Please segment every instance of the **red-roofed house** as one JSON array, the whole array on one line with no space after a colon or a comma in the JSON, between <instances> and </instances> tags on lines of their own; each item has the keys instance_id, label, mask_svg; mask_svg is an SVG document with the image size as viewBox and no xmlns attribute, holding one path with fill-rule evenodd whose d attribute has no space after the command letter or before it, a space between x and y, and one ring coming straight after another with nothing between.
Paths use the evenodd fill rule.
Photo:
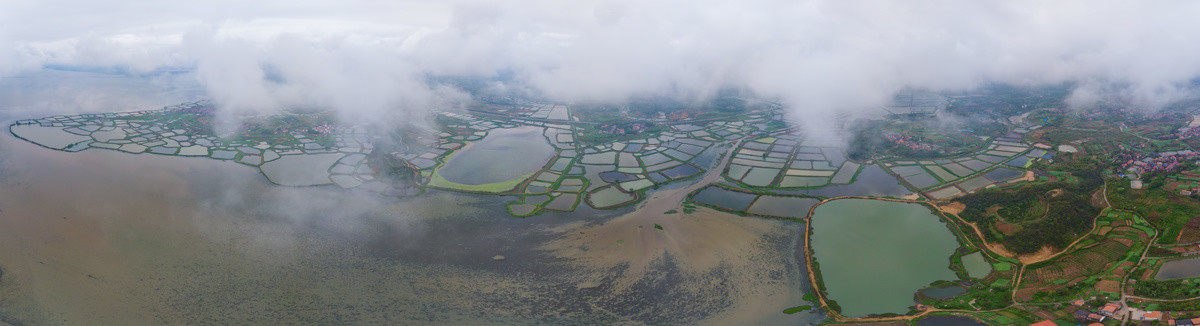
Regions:
<instances>
[{"instance_id":1,"label":"red-roofed house","mask_svg":"<svg viewBox=\"0 0 1200 326\"><path fill-rule=\"evenodd\" d=\"M1046 320L1030 325L1033 326L1057 326L1057 324L1052 321L1048 320Z\"/></svg>"},{"instance_id":2,"label":"red-roofed house","mask_svg":"<svg viewBox=\"0 0 1200 326\"><path fill-rule=\"evenodd\" d=\"M1100 309L1100 313L1111 316L1117 312L1121 307L1122 306L1118 303L1107 303Z\"/></svg>"}]
</instances>

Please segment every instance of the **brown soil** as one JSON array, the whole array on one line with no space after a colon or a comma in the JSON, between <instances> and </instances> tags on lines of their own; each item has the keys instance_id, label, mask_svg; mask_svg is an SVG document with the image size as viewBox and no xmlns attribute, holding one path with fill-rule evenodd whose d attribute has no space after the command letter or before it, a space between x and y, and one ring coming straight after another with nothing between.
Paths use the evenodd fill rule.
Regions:
<instances>
[{"instance_id":1,"label":"brown soil","mask_svg":"<svg viewBox=\"0 0 1200 326\"><path fill-rule=\"evenodd\" d=\"M1098 291L1110 292L1115 293L1120 293L1120 282L1112 280L1102 280L1095 285L1095 289Z\"/></svg>"},{"instance_id":2,"label":"brown soil","mask_svg":"<svg viewBox=\"0 0 1200 326\"><path fill-rule=\"evenodd\" d=\"M1184 228L1177 239L1176 243L1188 243L1200 241L1200 230Z\"/></svg>"},{"instance_id":3,"label":"brown soil","mask_svg":"<svg viewBox=\"0 0 1200 326\"><path fill-rule=\"evenodd\" d=\"M1167 191L1174 192L1181 186L1189 184L1191 184L1191 182L1186 183L1178 181L1172 181L1167 183L1167 184L1163 186L1163 189Z\"/></svg>"},{"instance_id":4,"label":"brown soil","mask_svg":"<svg viewBox=\"0 0 1200 326\"><path fill-rule=\"evenodd\" d=\"M989 250L998 254L1005 257L1012 258L1017 257L1017 254L1010 251L1003 245L998 243L988 242L987 246Z\"/></svg>"},{"instance_id":5,"label":"brown soil","mask_svg":"<svg viewBox=\"0 0 1200 326\"><path fill-rule=\"evenodd\" d=\"M1200 241L1200 217L1193 217L1187 221L1184 227L1178 237L1176 243L1189 243L1193 242Z\"/></svg>"},{"instance_id":6,"label":"brown soil","mask_svg":"<svg viewBox=\"0 0 1200 326\"><path fill-rule=\"evenodd\" d=\"M1053 266L1047 266L1034 270L1027 284L1030 286L1051 284L1053 281L1065 278L1070 274L1076 274L1057 266L1051 265Z\"/></svg>"},{"instance_id":7,"label":"brown soil","mask_svg":"<svg viewBox=\"0 0 1200 326\"><path fill-rule=\"evenodd\" d=\"M961 213L966 208L965 204L958 202L953 202L943 205L938 205L937 207L940 211L948 214L952 214L956 215Z\"/></svg>"},{"instance_id":8,"label":"brown soil","mask_svg":"<svg viewBox=\"0 0 1200 326\"><path fill-rule=\"evenodd\" d=\"M1142 274L1141 279L1144 280L1149 280L1153 279L1155 273L1155 269L1148 269Z\"/></svg>"},{"instance_id":9,"label":"brown soil","mask_svg":"<svg viewBox=\"0 0 1200 326\"><path fill-rule=\"evenodd\" d=\"M995 220L995 226L997 230L1006 235L1011 235L1018 231L1020 226L1018 224L1008 223L1001 220Z\"/></svg>"},{"instance_id":10,"label":"brown soil","mask_svg":"<svg viewBox=\"0 0 1200 326\"><path fill-rule=\"evenodd\" d=\"M1050 246L1044 246L1038 251L1032 254L1028 254L1017 257L1022 263L1027 265L1038 262L1043 261L1057 254L1057 250Z\"/></svg>"},{"instance_id":11,"label":"brown soil","mask_svg":"<svg viewBox=\"0 0 1200 326\"><path fill-rule=\"evenodd\" d=\"M985 210L985 214L994 215L994 214L998 214L998 211L1003 208L1002 207L998 205L989 207Z\"/></svg>"},{"instance_id":12,"label":"brown soil","mask_svg":"<svg viewBox=\"0 0 1200 326\"><path fill-rule=\"evenodd\" d=\"M1023 181L1032 181L1036 180L1036 174L1032 171L1026 171L1026 172L1020 180Z\"/></svg>"},{"instance_id":13,"label":"brown soil","mask_svg":"<svg viewBox=\"0 0 1200 326\"><path fill-rule=\"evenodd\" d=\"M1063 288L1063 286L1056 285L1056 286L1041 287L1031 288L1022 289L1015 292L1014 297L1017 301L1028 301L1032 300L1034 294L1042 292L1046 292L1053 291Z\"/></svg>"},{"instance_id":14,"label":"brown soil","mask_svg":"<svg viewBox=\"0 0 1200 326\"><path fill-rule=\"evenodd\" d=\"M1095 192L1091 195L1090 202L1092 206L1100 208L1105 208L1109 206L1105 198L1104 187Z\"/></svg>"}]
</instances>

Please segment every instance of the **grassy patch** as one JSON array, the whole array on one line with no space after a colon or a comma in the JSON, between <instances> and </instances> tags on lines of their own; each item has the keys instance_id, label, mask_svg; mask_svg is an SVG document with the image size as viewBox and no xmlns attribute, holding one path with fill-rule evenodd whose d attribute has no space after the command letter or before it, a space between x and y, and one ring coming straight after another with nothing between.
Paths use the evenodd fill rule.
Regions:
<instances>
[{"instance_id":1,"label":"grassy patch","mask_svg":"<svg viewBox=\"0 0 1200 326\"><path fill-rule=\"evenodd\" d=\"M817 296L813 293L809 292L804 294L803 299L806 301L813 302L817 302L818 300Z\"/></svg>"},{"instance_id":2,"label":"grassy patch","mask_svg":"<svg viewBox=\"0 0 1200 326\"><path fill-rule=\"evenodd\" d=\"M447 180L435 171L431 177L428 186L447 189L471 192L494 193L502 193L511 191L534 174L534 172L511 180L493 183L478 185L469 185L452 182Z\"/></svg>"},{"instance_id":3,"label":"grassy patch","mask_svg":"<svg viewBox=\"0 0 1200 326\"><path fill-rule=\"evenodd\" d=\"M788 308L784 310L783 309L783 313L788 314L792 314L804 311L811 310L813 307L810 305L801 305L803 306L799 306Z\"/></svg>"}]
</instances>

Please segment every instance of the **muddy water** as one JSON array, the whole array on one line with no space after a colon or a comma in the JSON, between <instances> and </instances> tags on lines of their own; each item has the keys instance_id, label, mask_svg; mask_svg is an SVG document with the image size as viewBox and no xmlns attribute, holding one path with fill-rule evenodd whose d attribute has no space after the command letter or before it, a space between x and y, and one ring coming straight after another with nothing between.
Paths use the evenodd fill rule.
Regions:
<instances>
[{"instance_id":1,"label":"muddy water","mask_svg":"<svg viewBox=\"0 0 1200 326\"><path fill-rule=\"evenodd\" d=\"M333 187L282 187L269 184L255 168L214 160L89 150L77 153L54 152L3 133L0 142L0 320L12 323L49 324L227 324L414 323L431 324L618 323L809 323L821 320L819 314L782 315L783 308L801 304L807 280L798 257L799 224L731 215L705 210L689 215L660 215L649 220L629 214L633 209L614 211L589 210L519 219L504 215L505 198L437 192L400 201ZM667 226L660 234L646 221ZM607 246L620 240L630 245Z\"/></svg>"}]
</instances>

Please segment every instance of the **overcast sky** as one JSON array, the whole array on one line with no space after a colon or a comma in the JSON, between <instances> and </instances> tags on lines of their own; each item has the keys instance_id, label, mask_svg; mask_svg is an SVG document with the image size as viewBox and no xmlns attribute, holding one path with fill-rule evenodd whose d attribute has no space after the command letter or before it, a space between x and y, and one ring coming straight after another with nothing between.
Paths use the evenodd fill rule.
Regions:
<instances>
[{"instance_id":1,"label":"overcast sky","mask_svg":"<svg viewBox=\"0 0 1200 326\"><path fill-rule=\"evenodd\" d=\"M1151 107L1181 96L1189 82L1200 75L1200 1L707 1L703 0L561 1L44 1L0 0L0 77L40 70L43 65L119 66L139 73L164 68L189 70L211 98L230 111L256 111L295 103L315 103L363 116L456 103L463 95L455 89L425 83L428 75L492 76L510 72L514 80L498 87L525 90L565 101L620 100L634 95L661 94L701 100L723 87L747 88L766 96L782 98L796 113L817 114L871 107L886 103L894 92L907 87L937 90L964 90L988 83L1026 85L1078 82L1078 99L1086 100L1105 89Z\"/></svg>"}]
</instances>

